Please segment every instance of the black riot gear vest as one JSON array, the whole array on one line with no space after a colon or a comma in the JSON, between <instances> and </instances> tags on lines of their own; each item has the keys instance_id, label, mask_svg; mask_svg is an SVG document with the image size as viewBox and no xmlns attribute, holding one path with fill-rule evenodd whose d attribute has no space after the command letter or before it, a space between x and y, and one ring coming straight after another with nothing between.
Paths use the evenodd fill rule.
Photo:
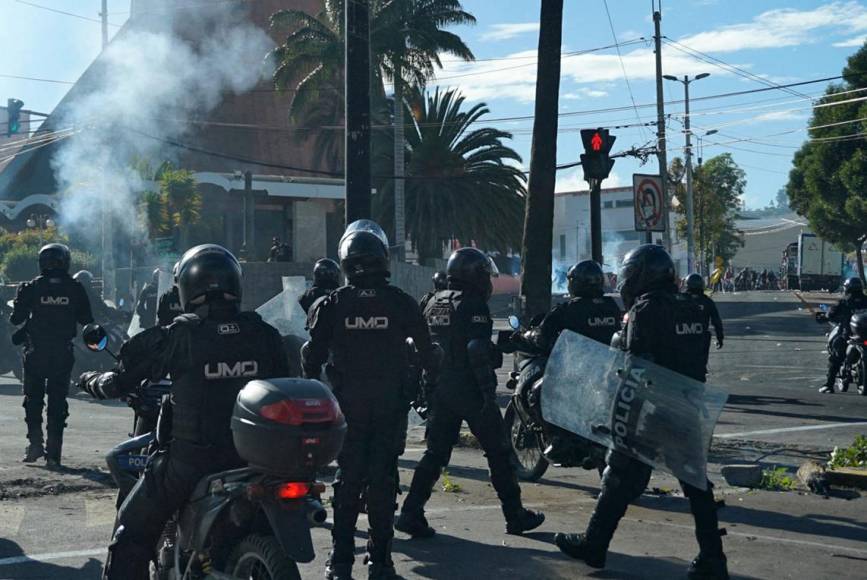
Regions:
<instances>
[{"instance_id":1,"label":"black riot gear vest","mask_svg":"<svg viewBox=\"0 0 867 580\"><path fill-rule=\"evenodd\" d=\"M333 332L331 344L332 363L339 375L338 382L363 380L365 383L399 388L408 366L407 350L405 345L408 314L417 309L412 298L396 287L386 284L384 277L381 281L366 283L361 286L344 286L330 295L331 306L329 315L333 325ZM383 353L391 353L392 357L386 364L382 359ZM319 322L313 319L311 326Z\"/></svg>"},{"instance_id":2,"label":"black riot gear vest","mask_svg":"<svg viewBox=\"0 0 867 580\"><path fill-rule=\"evenodd\" d=\"M283 354L279 334L254 313L241 314L203 319L190 314L180 317L169 329L169 353L168 371L172 374L173 435L176 439L200 445L209 445L227 449L233 448L230 426L231 415L238 392L252 379L275 377L285 366L285 362L281 365L279 359Z\"/></svg>"},{"instance_id":3,"label":"black riot gear vest","mask_svg":"<svg viewBox=\"0 0 867 580\"><path fill-rule=\"evenodd\" d=\"M430 332L432 341L439 344L443 350L445 356L442 366L443 374L456 374L473 373L474 365L468 351L469 343L476 338L490 343L492 323L486 301L476 293L452 289L436 292L427 303L424 313Z\"/></svg>"},{"instance_id":4,"label":"black riot gear vest","mask_svg":"<svg viewBox=\"0 0 867 580\"><path fill-rule=\"evenodd\" d=\"M544 349L552 349L559 335L564 330L569 330L608 345L614 333L620 330L620 321L621 313L617 304L612 298L603 296L594 298L577 298L555 307L541 323L537 341L537 345Z\"/></svg>"},{"instance_id":5,"label":"black riot gear vest","mask_svg":"<svg viewBox=\"0 0 867 580\"><path fill-rule=\"evenodd\" d=\"M31 316L27 323L27 332L32 342L65 342L71 340L76 336L78 316L82 309L82 303L88 300L83 287L66 274L56 276L39 276L32 283L31 308Z\"/></svg>"},{"instance_id":6,"label":"black riot gear vest","mask_svg":"<svg viewBox=\"0 0 867 580\"><path fill-rule=\"evenodd\" d=\"M640 296L630 311L626 349L633 354L645 356L657 364L703 382L705 378L707 357L707 317L696 301L687 295L664 291L656 291Z\"/></svg>"}]
</instances>

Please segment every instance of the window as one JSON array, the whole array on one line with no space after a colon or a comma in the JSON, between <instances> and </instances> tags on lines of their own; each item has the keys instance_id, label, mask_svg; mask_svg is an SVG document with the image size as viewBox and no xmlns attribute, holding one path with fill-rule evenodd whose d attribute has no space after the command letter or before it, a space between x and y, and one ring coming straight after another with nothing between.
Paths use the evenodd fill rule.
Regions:
<instances>
[{"instance_id":1,"label":"window","mask_svg":"<svg viewBox=\"0 0 867 580\"><path fill-rule=\"evenodd\" d=\"M624 199L620 200L616 200L615 205L617 208L630 207L634 207L634 200L632 199Z\"/></svg>"},{"instance_id":2,"label":"window","mask_svg":"<svg viewBox=\"0 0 867 580\"><path fill-rule=\"evenodd\" d=\"M606 201L602 204L605 209L609 209L615 206L613 201Z\"/></svg>"}]
</instances>

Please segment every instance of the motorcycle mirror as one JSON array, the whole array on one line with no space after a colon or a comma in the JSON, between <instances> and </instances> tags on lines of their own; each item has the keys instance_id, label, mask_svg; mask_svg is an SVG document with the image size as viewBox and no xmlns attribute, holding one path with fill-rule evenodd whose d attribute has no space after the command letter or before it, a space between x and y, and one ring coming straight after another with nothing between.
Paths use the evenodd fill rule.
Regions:
<instances>
[{"instance_id":1,"label":"motorcycle mirror","mask_svg":"<svg viewBox=\"0 0 867 580\"><path fill-rule=\"evenodd\" d=\"M520 328L520 322L517 316L511 314L508 318L508 322L510 327L514 330L519 330Z\"/></svg>"},{"instance_id":2,"label":"motorcycle mirror","mask_svg":"<svg viewBox=\"0 0 867 580\"><path fill-rule=\"evenodd\" d=\"M82 339L87 348L95 352L99 352L105 350L108 345L108 336L104 328L100 324L92 323L84 327L82 334Z\"/></svg>"}]
</instances>

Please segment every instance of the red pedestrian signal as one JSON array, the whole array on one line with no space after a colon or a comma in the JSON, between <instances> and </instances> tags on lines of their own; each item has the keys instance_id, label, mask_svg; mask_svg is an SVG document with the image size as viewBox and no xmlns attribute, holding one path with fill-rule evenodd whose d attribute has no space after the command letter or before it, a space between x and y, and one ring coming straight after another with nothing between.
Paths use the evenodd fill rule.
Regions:
<instances>
[{"instance_id":1,"label":"red pedestrian signal","mask_svg":"<svg viewBox=\"0 0 867 580\"><path fill-rule=\"evenodd\" d=\"M586 180L595 179L604 179L608 177L615 161L609 157L610 152L616 137L610 135L607 129L597 128L599 129L581 129L581 136L585 153L581 155L581 162Z\"/></svg>"},{"instance_id":2,"label":"red pedestrian signal","mask_svg":"<svg viewBox=\"0 0 867 580\"><path fill-rule=\"evenodd\" d=\"M598 131L594 133L594 134L591 140L591 147L594 152L600 152L602 149L603 141L602 137Z\"/></svg>"}]
</instances>

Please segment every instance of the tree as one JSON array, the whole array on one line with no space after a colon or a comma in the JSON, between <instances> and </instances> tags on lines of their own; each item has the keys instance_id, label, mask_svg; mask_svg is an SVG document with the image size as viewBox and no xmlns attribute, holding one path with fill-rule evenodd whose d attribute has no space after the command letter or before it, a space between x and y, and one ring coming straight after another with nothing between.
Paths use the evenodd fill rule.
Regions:
<instances>
[{"instance_id":1,"label":"tree","mask_svg":"<svg viewBox=\"0 0 867 580\"><path fill-rule=\"evenodd\" d=\"M202 198L192 171L174 168L171 163L165 162L155 170L145 163L140 164L137 169L143 178L155 180L159 185L159 192L144 192L139 199L142 216L148 227L148 233L151 238L172 235L176 236L179 247L187 247L191 231L201 220Z\"/></svg>"},{"instance_id":2,"label":"tree","mask_svg":"<svg viewBox=\"0 0 867 580\"><path fill-rule=\"evenodd\" d=\"M745 173L735 162L730 154L726 153L712 158L695 170L693 186L694 204L696 216L694 227L697 250L705 267L717 255L727 261L732 258L744 244L743 235L736 227L735 218L742 207L741 197L746 186ZM670 182L674 187L675 196L678 201L677 213L685 216L685 189L682 185L683 163L679 158L674 158L669 173ZM680 217L676 223L679 235L684 236L686 231L686 217Z\"/></svg>"},{"instance_id":3,"label":"tree","mask_svg":"<svg viewBox=\"0 0 867 580\"><path fill-rule=\"evenodd\" d=\"M327 128L317 133L315 145L320 156L338 165L343 155L342 133L331 126L342 124L344 96L344 0L326 0L322 11L315 17L298 10L282 10L271 16L271 27L287 28L291 31L284 42L271 53L277 64L273 78L276 88L294 91L289 113L295 119L304 118L307 125ZM400 101L405 88L414 84L423 85L442 64L440 54L447 54L466 60L473 60L473 54L460 37L442 28L446 26L475 23L475 17L464 11L458 0L374 0L371 4L371 27L370 41L374 96L380 100L384 98L384 79L394 82L396 100ZM401 131L404 125L395 118L395 131Z\"/></svg>"},{"instance_id":4,"label":"tree","mask_svg":"<svg viewBox=\"0 0 867 580\"><path fill-rule=\"evenodd\" d=\"M416 87L406 100L404 116L411 120L406 137L406 184L407 228L412 244L422 263L431 263L432 259L442 257L445 242L453 239L491 251L507 252L519 246L525 192L523 174L515 165L521 164L521 156L503 143L512 135L494 128L474 128L490 110L483 104L477 104L467 110L462 110L465 99L455 90L426 94ZM394 180L380 177L375 198L375 214L384 228L393 229ZM374 162L378 170L393 167L393 159L386 149Z\"/></svg>"},{"instance_id":5,"label":"tree","mask_svg":"<svg viewBox=\"0 0 867 580\"><path fill-rule=\"evenodd\" d=\"M867 105L862 101L849 102L852 96L848 91L867 88L867 44L849 58L843 72L843 83L829 86L809 122L809 139L795 154L786 190L792 207L800 215L806 217L815 233L846 251L855 251L859 275L864 278L862 251L867 235L867 148L863 133L867 127L863 120L867 114Z\"/></svg>"},{"instance_id":6,"label":"tree","mask_svg":"<svg viewBox=\"0 0 867 580\"><path fill-rule=\"evenodd\" d=\"M556 150L559 106L560 67L562 31L563 0L542 0L541 5L538 51L534 125L531 149L530 174L524 222L522 253L522 267L523 275L521 292L524 299L524 315L533 315L549 311L551 298L553 225L554 211L554 195L556 176Z\"/></svg>"},{"instance_id":7,"label":"tree","mask_svg":"<svg viewBox=\"0 0 867 580\"><path fill-rule=\"evenodd\" d=\"M780 188L777 193L775 197L776 209L787 212L790 211L790 204L788 194L785 188Z\"/></svg>"}]
</instances>

